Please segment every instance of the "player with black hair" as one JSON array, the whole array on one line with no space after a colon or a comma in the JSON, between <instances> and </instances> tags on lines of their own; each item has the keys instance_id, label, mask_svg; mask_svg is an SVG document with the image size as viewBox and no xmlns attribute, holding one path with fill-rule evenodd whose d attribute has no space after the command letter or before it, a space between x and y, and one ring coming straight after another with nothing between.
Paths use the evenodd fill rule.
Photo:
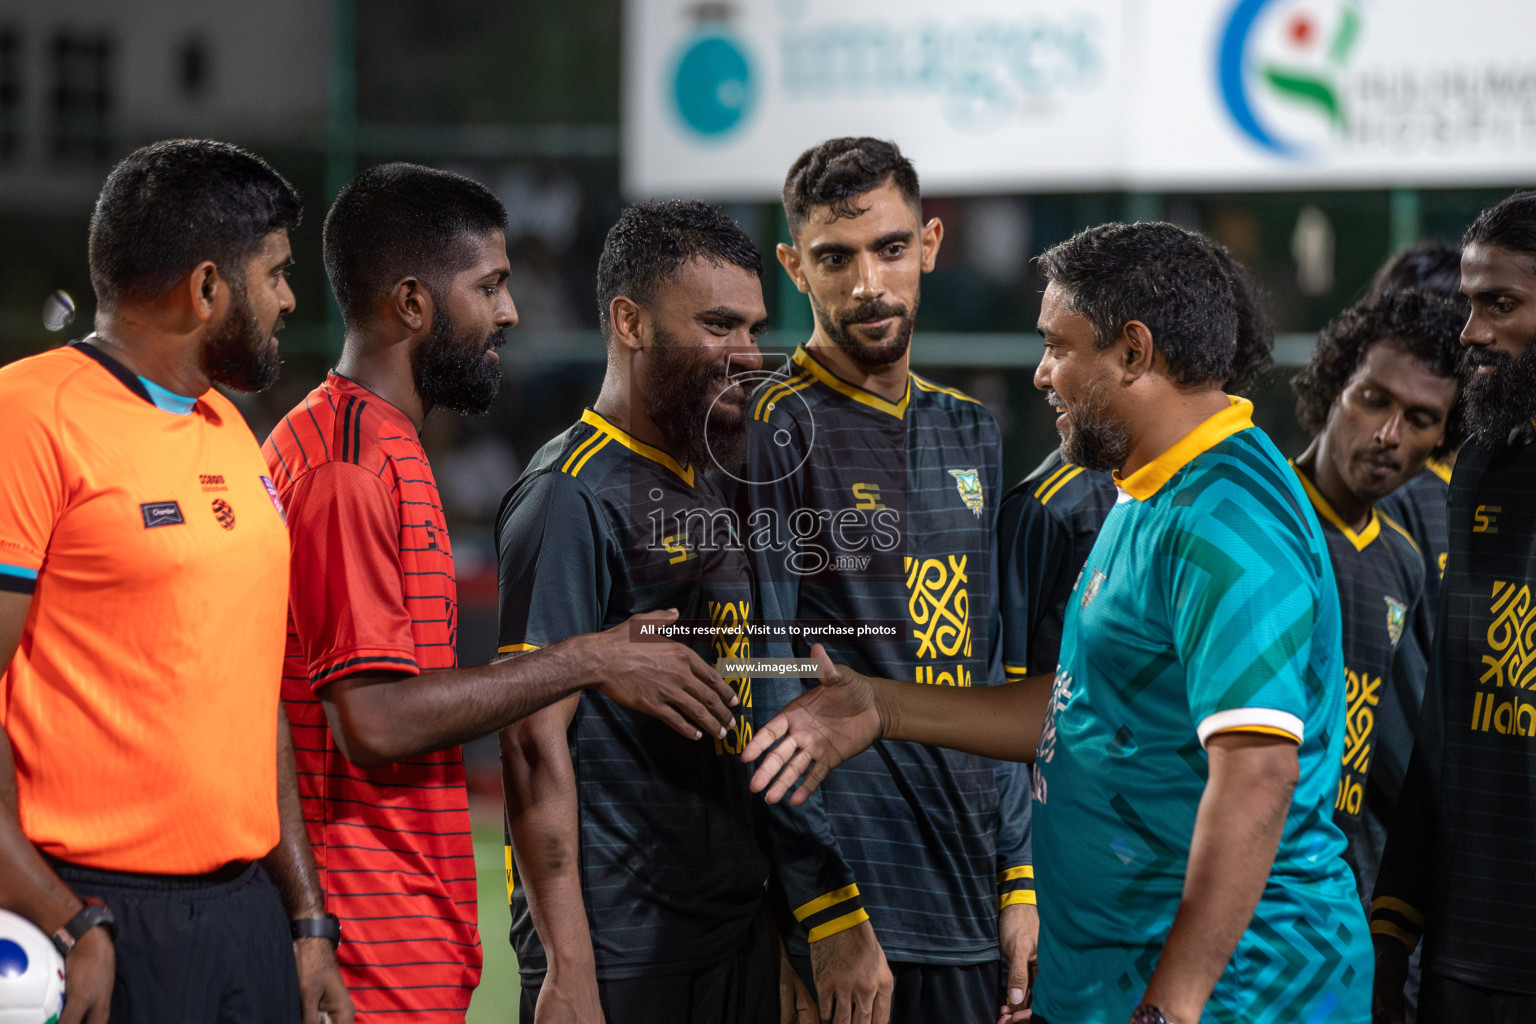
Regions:
<instances>
[{"instance_id":1,"label":"player with black hair","mask_svg":"<svg viewBox=\"0 0 1536 1024\"><path fill-rule=\"evenodd\" d=\"M1066 461L1059 447L1002 498L998 516L998 542L1005 672L1010 682L1054 670L1060 650L1067 600L1102 524L1118 497L1110 472L1090 469ZM1233 284L1238 314L1234 368L1225 390L1243 396L1256 377L1273 363L1273 330L1266 311L1264 296L1248 271L1221 246L1212 245L1212 251L1223 264Z\"/></svg>"},{"instance_id":2,"label":"player with black hair","mask_svg":"<svg viewBox=\"0 0 1536 1024\"><path fill-rule=\"evenodd\" d=\"M783 542L753 548L766 618L788 622L881 623L890 635L828 641L838 657L872 673L959 687L1000 683L993 527L1001 485L1001 442L995 420L975 399L911 373L909 356L923 274L933 268L944 230L940 220L923 221L916 172L894 144L873 138L839 138L809 149L789 168L782 195L793 241L778 247L779 263L812 306L815 330L787 367L753 395L749 458L736 499L747 527L782 525ZM1035 945L1034 873L1028 846L1028 779L1022 767L908 743L889 743L862 757L809 806L771 811L774 860L788 950L800 976L810 983L823 1016L869 1022L991 1018L1000 1002L1024 1002ZM800 679L758 680L752 712L761 723L805 689ZM806 522L825 522L825 531L806 531Z\"/></svg>"},{"instance_id":3,"label":"player with black hair","mask_svg":"<svg viewBox=\"0 0 1536 1024\"><path fill-rule=\"evenodd\" d=\"M748 657L757 648L745 627L757 618L750 571L737 528L711 472L736 467L746 420L746 394L730 374L762 365L755 338L766 325L759 255L744 232L724 213L701 202L667 201L628 207L608 234L598 268L597 295L609 356L602 390L579 422L544 445L504 500L497 522L501 652L525 659L571 635L619 626L639 613L676 608L693 649L708 660ZM683 1024L775 1024L779 1020L776 940L760 908L768 867L758 842L744 768L736 757L751 735L744 716L718 737L683 739L602 697L577 694L504 731L502 743L509 849L514 869L512 938L522 975L522 1022L567 1020ZM744 715L753 701L749 678L734 680ZM634 632L634 649L644 652L649 636Z\"/></svg>"},{"instance_id":4,"label":"player with black hair","mask_svg":"<svg viewBox=\"0 0 1536 1024\"><path fill-rule=\"evenodd\" d=\"M177 140L141 147L111 169L90 222L90 273L98 301L94 332L84 340L0 369L0 661L6 698L0 722L0 902L51 934L65 957L68 1023L180 1021L314 1022L322 1011L344 1024L353 1013L328 942L291 932L326 913L295 791L294 761L277 689L287 583L285 530L258 450L239 412L212 384L250 391L270 383L278 366L276 333L295 304L286 274L301 202L291 186L264 161L231 145L204 140Z\"/></svg>"},{"instance_id":5,"label":"player with black hair","mask_svg":"<svg viewBox=\"0 0 1536 1024\"><path fill-rule=\"evenodd\" d=\"M1405 527L1421 550L1426 570L1422 620L1428 624L1431 637L1437 615L1439 592L1448 554L1448 533L1446 513L1448 489L1461 438L1432 454L1418 474L1377 503L1380 511ZM1365 301L1371 303L1396 290L1422 291L1451 300L1464 323L1470 308L1460 289L1460 248L1442 243L1428 241L1416 243L1389 259L1377 272Z\"/></svg>"},{"instance_id":6,"label":"player with black hair","mask_svg":"<svg viewBox=\"0 0 1536 1024\"><path fill-rule=\"evenodd\" d=\"M1415 476L1429 456L1459 444L1464 432L1458 403L1461 318L1451 301L1422 292L1389 291L1374 304L1362 303L1343 312L1321 331L1313 358L1295 379L1298 421L1315 438L1294 464L1326 538L1341 604L1346 682L1346 742L1333 814L1349 843L1347 854L1363 902L1369 902L1391 813L1400 794L1422 702L1431 629L1424 612L1422 551L1403 526L1379 509L1378 502Z\"/></svg>"},{"instance_id":7,"label":"player with black hair","mask_svg":"<svg viewBox=\"0 0 1536 1024\"><path fill-rule=\"evenodd\" d=\"M273 430L264 450L291 528L290 630L282 685L300 765L305 814L331 908L340 920L342 969L364 1014L408 1013L413 1021L462 1020L480 973L474 862L460 743L492 732L580 689L595 688L689 736L723 732L731 693L699 658L680 644L631 645L628 627L572 638L534 656L472 668L456 667L457 607L452 551L434 478L418 436L423 420L435 405L483 413L501 382L495 349L518 317L505 285L509 273L502 206L484 186L457 174L409 164L388 164L362 172L340 192L325 222L325 264L348 330L338 368Z\"/></svg>"},{"instance_id":8,"label":"player with black hair","mask_svg":"<svg viewBox=\"0 0 1536 1024\"><path fill-rule=\"evenodd\" d=\"M799 780L792 802L803 802L834 766L883 737L933 743L994 757L1035 760L1034 851L1041 878L1040 968L1033 1018L1051 1024L1193 1024L1206 1016L1265 1024L1321 1018L1363 1024L1367 1016L1368 938L1338 829L1323 812L1337 785L1343 698L1339 610L1320 530L1297 478L1250 417L1251 405L1220 390L1235 364L1238 311L1230 277L1205 239L1168 223L1090 227L1040 258L1048 280L1039 323L1046 350L1034 379L1056 409L1065 452L1078 464L1112 470L1125 497L1110 513L1071 595L1057 672L998 687L945 690L864 676L824 659L822 683L758 730L744 757L763 757L752 784L777 801Z\"/></svg>"},{"instance_id":9,"label":"player with black hair","mask_svg":"<svg viewBox=\"0 0 1536 1024\"><path fill-rule=\"evenodd\" d=\"M1481 213L1462 238L1461 290L1471 307L1463 332L1465 418L1471 438L1461 450L1449 493L1449 551L1421 723L1396 812L1391 823L1371 909L1378 1020L1401 1022L1409 953L1423 940L1418 1020L1475 1023L1536 1019L1536 988L1530 965L1536 957L1536 878L1524 867L1536 861L1536 813L1529 780L1536 775L1536 706L1524 699L1530 684L1531 589L1536 583L1536 380L1536 190L1515 193Z\"/></svg>"}]
</instances>

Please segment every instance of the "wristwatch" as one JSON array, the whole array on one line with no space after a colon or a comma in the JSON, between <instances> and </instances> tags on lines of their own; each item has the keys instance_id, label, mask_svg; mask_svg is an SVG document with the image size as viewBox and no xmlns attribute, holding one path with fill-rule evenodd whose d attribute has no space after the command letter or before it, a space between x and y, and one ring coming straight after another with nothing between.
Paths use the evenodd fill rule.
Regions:
<instances>
[{"instance_id":1,"label":"wristwatch","mask_svg":"<svg viewBox=\"0 0 1536 1024\"><path fill-rule=\"evenodd\" d=\"M329 939L334 949L338 947L341 935L340 921L333 913L317 917L290 920L290 932L293 940L315 937Z\"/></svg>"},{"instance_id":2,"label":"wristwatch","mask_svg":"<svg viewBox=\"0 0 1536 1024\"><path fill-rule=\"evenodd\" d=\"M115 939L116 923L113 913L102 900L94 897L83 898L84 907L51 936L51 940L62 957L67 957L76 943L86 932L99 925L105 928L109 936Z\"/></svg>"},{"instance_id":3,"label":"wristwatch","mask_svg":"<svg viewBox=\"0 0 1536 1024\"><path fill-rule=\"evenodd\" d=\"M1130 1017L1129 1024L1168 1024L1161 1010L1156 1006L1149 1004L1142 1004L1133 1010Z\"/></svg>"}]
</instances>

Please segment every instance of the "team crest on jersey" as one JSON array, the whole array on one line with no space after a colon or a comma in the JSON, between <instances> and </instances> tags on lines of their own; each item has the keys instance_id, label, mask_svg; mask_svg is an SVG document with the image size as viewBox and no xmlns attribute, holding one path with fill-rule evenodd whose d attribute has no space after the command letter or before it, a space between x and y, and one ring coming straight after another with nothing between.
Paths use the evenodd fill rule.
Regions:
<instances>
[{"instance_id":1,"label":"team crest on jersey","mask_svg":"<svg viewBox=\"0 0 1536 1024\"><path fill-rule=\"evenodd\" d=\"M1103 572L1095 568L1084 590L1080 603L1080 607L1085 608L1094 600L1102 584L1107 577Z\"/></svg>"},{"instance_id":2,"label":"team crest on jersey","mask_svg":"<svg viewBox=\"0 0 1536 1024\"><path fill-rule=\"evenodd\" d=\"M958 492L965 505L979 518L983 510L984 504L984 494L977 469L967 469L965 470L948 470L949 474L955 479Z\"/></svg>"},{"instance_id":3,"label":"team crest on jersey","mask_svg":"<svg viewBox=\"0 0 1536 1024\"><path fill-rule=\"evenodd\" d=\"M1385 597L1384 600L1387 607L1387 623L1390 640L1393 647L1397 646L1402 636L1406 615L1406 605L1391 597Z\"/></svg>"}]
</instances>

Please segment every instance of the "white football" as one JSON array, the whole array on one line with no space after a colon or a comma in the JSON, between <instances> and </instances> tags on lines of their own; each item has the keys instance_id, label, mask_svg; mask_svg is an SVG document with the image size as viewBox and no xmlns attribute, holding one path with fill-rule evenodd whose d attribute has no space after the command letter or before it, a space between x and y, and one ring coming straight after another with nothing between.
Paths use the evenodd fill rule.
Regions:
<instances>
[{"instance_id":1,"label":"white football","mask_svg":"<svg viewBox=\"0 0 1536 1024\"><path fill-rule=\"evenodd\" d=\"M0 1024L56 1024L64 1003L64 961L50 939L26 918L0 908Z\"/></svg>"}]
</instances>

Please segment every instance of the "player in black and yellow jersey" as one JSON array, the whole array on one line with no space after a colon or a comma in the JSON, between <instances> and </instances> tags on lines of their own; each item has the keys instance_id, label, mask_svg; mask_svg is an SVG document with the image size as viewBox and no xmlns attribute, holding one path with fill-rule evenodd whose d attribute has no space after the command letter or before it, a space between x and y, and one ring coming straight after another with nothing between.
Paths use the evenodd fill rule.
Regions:
<instances>
[{"instance_id":1,"label":"player in black and yellow jersey","mask_svg":"<svg viewBox=\"0 0 1536 1024\"><path fill-rule=\"evenodd\" d=\"M1377 501L1416 476L1430 455L1455 446L1462 438L1458 378L1460 317L1450 301L1420 292L1391 292L1374 305L1360 304L1345 311L1322 331L1312 359L1293 382L1298 394L1298 420L1315 438L1294 464L1325 535L1340 600L1346 679L1346 737L1333 815L1349 842L1346 853L1363 900L1368 900L1377 872L1389 818L1400 791L1419 716L1426 666L1422 633L1414 629L1423 599L1424 571L1421 550L1403 526L1376 508Z\"/></svg>"},{"instance_id":2,"label":"player in black and yellow jersey","mask_svg":"<svg viewBox=\"0 0 1536 1024\"><path fill-rule=\"evenodd\" d=\"M750 569L724 501L705 469L713 460L728 466L744 441L745 391L726 372L761 365L754 338L766 323L757 250L722 212L699 203L669 202L629 208L608 236L599 269L598 299L610 356L602 393L577 424L545 445L504 500L498 521L501 653L513 654L622 623L635 613L661 612L633 636L636 658L667 628L686 628L679 638L709 663L750 654L747 620L753 615ZM758 909L768 874L738 754L749 738L742 718L713 736L685 739L663 723L592 694L567 699L503 732L504 781L514 872L512 938L522 973L522 1019L699 1024L769 1024L778 1020L778 946ZM739 679L740 715L752 702L746 679Z\"/></svg>"},{"instance_id":3,"label":"player in black and yellow jersey","mask_svg":"<svg viewBox=\"0 0 1536 1024\"><path fill-rule=\"evenodd\" d=\"M1423 938L1423 973L1418 1020L1465 1024L1536 1019L1536 876L1529 868L1536 860L1536 700L1529 699L1536 672L1531 636L1536 620L1531 594L1536 582L1536 413L1536 192L1516 193L1480 214L1463 239L1461 287L1472 311L1461 335L1469 371L1463 391L1471 438L1461 451L1450 487L1448 558L1421 726L1382 861L1371 910L1379 1020L1402 1020L1402 989L1409 952Z\"/></svg>"},{"instance_id":4,"label":"player in black and yellow jersey","mask_svg":"<svg viewBox=\"0 0 1536 1024\"><path fill-rule=\"evenodd\" d=\"M1009 682L1021 680L1030 674L1054 673L1060 649L1066 601L1118 493L1110 473L1069 464L1058 449L1004 496L998 514L998 545L1004 669ZM1222 247L1212 245L1212 251L1234 280L1238 319L1235 371L1225 390L1243 396L1258 374L1272 365L1273 331L1260 292L1247 270Z\"/></svg>"},{"instance_id":5,"label":"player in black and yellow jersey","mask_svg":"<svg viewBox=\"0 0 1536 1024\"><path fill-rule=\"evenodd\" d=\"M999 431L991 414L966 395L909 373L908 356L922 273L932 268L943 233L939 220L922 221L916 174L894 145L872 139L836 139L804 153L789 172L783 196L794 244L779 246L779 260L815 311L815 332L784 373L756 392L751 405L749 458L740 497L748 532L779 530L772 543L751 543L767 618L791 621L805 629L795 646L802 655L819 638L837 659L880 675L957 688L1002 682L997 649L993 524L1001 488ZM991 1020L1009 988L1022 1001L1037 929L1027 837L1028 786L1020 767L916 744L891 742L856 758L806 807L772 811L809 839L788 850L776 827L775 870L793 921L786 936L791 954L813 983L822 1014L869 1021ZM753 713L762 722L804 690L803 682L756 680ZM999 941L1009 967L1009 981L999 985ZM810 635L817 623L844 631Z\"/></svg>"},{"instance_id":6,"label":"player in black and yellow jersey","mask_svg":"<svg viewBox=\"0 0 1536 1024\"><path fill-rule=\"evenodd\" d=\"M1422 551L1425 566L1424 613L1421 617L1431 633L1438 609L1438 595L1448 553L1446 510L1448 489L1458 447L1452 446L1428 459L1419 473L1379 502L1379 510L1404 526ZM1390 259L1377 273L1365 301L1371 304L1390 292L1405 290L1420 291L1452 299L1463 323L1470 308L1460 292L1460 249L1443 243L1426 241L1414 244Z\"/></svg>"}]
</instances>

